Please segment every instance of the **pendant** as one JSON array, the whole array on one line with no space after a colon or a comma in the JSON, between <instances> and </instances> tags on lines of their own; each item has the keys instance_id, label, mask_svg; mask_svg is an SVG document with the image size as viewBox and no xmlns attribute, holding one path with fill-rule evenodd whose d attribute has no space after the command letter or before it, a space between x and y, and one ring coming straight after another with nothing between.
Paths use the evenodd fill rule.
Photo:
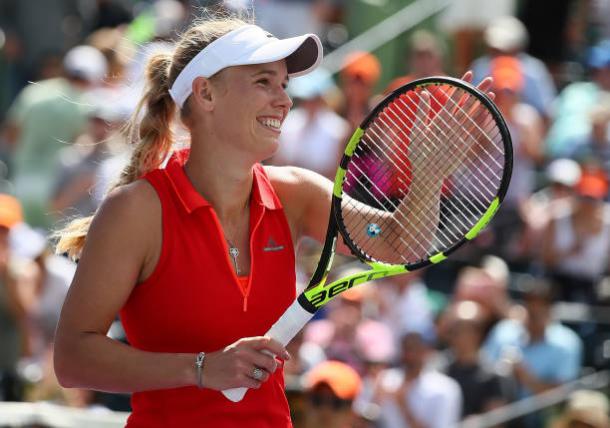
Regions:
<instances>
[{"instance_id":1,"label":"pendant","mask_svg":"<svg viewBox=\"0 0 610 428\"><path fill-rule=\"evenodd\" d=\"M237 274L238 276L240 272L237 263L237 257L239 256L239 252L238 248L231 246L229 248L229 253L233 261L234 267Z\"/></svg>"}]
</instances>

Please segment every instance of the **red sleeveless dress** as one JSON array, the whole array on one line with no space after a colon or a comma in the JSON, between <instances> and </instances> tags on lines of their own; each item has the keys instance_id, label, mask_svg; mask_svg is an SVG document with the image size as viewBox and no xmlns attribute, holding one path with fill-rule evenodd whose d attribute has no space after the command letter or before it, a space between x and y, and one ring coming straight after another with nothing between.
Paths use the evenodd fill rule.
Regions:
<instances>
[{"instance_id":1,"label":"red sleeveless dress","mask_svg":"<svg viewBox=\"0 0 610 428\"><path fill-rule=\"evenodd\" d=\"M248 280L240 282L234 272L219 222L213 208L193 187L183 169L189 151L175 153L166 168L153 171L144 177L155 188L162 205L163 244L159 261L150 277L136 286L120 313L129 342L134 347L146 351L176 353L215 352L241 338L264 334L295 299L295 255L290 230L282 207L261 164L253 167L254 178L250 203L250 236L251 268ZM270 428L291 427L288 404L285 397L283 373L280 367L260 389L249 391L240 403L232 403L218 391L189 387L133 393L132 411L127 424L128 428L211 427Z\"/></svg>"}]
</instances>

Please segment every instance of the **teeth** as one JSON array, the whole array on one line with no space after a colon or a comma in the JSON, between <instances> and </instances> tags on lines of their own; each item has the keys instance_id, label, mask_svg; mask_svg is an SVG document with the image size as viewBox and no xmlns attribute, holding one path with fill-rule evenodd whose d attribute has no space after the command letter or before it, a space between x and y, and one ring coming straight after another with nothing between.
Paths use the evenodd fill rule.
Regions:
<instances>
[{"instance_id":1,"label":"teeth","mask_svg":"<svg viewBox=\"0 0 610 428\"><path fill-rule=\"evenodd\" d=\"M263 125L271 128L277 130L279 130L281 125L280 120L276 119L266 118L267 119L262 119L261 122Z\"/></svg>"}]
</instances>

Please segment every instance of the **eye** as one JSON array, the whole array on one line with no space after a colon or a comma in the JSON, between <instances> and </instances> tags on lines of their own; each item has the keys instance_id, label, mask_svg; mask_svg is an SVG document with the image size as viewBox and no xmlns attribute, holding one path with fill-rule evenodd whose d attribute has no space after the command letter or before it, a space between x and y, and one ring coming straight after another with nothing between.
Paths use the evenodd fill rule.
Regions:
<instances>
[{"instance_id":1,"label":"eye","mask_svg":"<svg viewBox=\"0 0 610 428\"><path fill-rule=\"evenodd\" d=\"M258 80L257 79L256 83L261 85L264 86L268 86L270 84L270 80L267 78L262 78Z\"/></svg>"},{"instance_id":2,"label":"eye","mask_svg":"<svg viewBox=\"0 0 610 428\"><path fill-rule=\"evenodd\" d=\"M288 85L288 84L287 82L283 82L282 85L281 85L284 90L286 90Z\"/></svg>"}]
</instances>

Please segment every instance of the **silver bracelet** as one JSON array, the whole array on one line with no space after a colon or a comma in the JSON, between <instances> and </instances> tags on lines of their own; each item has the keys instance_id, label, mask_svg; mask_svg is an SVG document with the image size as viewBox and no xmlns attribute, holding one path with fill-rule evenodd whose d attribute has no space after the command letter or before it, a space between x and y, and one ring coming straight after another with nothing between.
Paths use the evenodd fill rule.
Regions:
<instances>
[{"instance_id":1,"label":"silver bracelet","mask_svg":"<svg viewBox=\"0 0 610 428\"><path fill-rule=\"evenodd\" d=\"M197 385L199 389L203 388L203 382L202 377L203 367L205 356L205 352L201 352L197 355L196 359L195 364L197 371Z\"/></svg>"}]
</instances>

